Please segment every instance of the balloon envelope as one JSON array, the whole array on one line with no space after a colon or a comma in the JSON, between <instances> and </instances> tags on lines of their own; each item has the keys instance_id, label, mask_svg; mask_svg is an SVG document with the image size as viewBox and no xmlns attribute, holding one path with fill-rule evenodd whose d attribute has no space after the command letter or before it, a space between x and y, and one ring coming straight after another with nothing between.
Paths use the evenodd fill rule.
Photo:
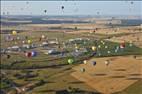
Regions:
<instances>
[{"instance_id":1,"label":"balloon envelope","mask_svg":"<svg viewBox=\"0 0 142 94\"><path fill-rule=\"evenodd\" d=\"M29 45L31 42L31 40L28 40Z\"/></svg>"},{"instance_id":2,"label":"balloon envelope","mask_svg":"<svg viewBox=\"0 0 142 94\"><path fill-rule=\"evenodd\" d=\"M32 58L33 57L37 56L37 52L33 51L31 53Z\"/></svg>"},{"instance_id":3,"label":"balloon envelope","mask_svg":"<svg viewBox=\"0 0 142 94\"><path fill-rule=\"evenodd\" d=\"M31 57L32 56L31 52L28 52L24 54L28 57Z\"/></svg>"},{"instance_id":4,"label":"balloon envelope","mask_svg":"<svg viewBox=\"0 0 142 94\"><path fill-rule=\"evenodd\" d=\"M75 61L72 59L68 59L68 63L71 64Z\"/></svg>"},{"instance_id":5,"label":"balloon envelope","mask_svg":"<svg viewBox=\"0 0 142 94\"><path fill-rule=\"evenodd\" d=\"M12 31L12 34L15 35L18 33L16 31Z\"/></svg>"},{"instance_id":6,"label":"balloon envelope","mask_svg":"<svg viewBox=\"0 0 142 94\"><path fill-rule=\"evenodd\" d=\"M63 6L60 8L64 9L64 6Z\"/></svg>"},{"instance_id":7,"label":"balloon envelope","mask_svg":"<svg viewBox=\"0 0 142 94\"><path fill-rule=\"evenodd\" d=\"M81 68L80 70L81 72L85 72L85 68Z\"/></svg>"},{"instance_id":8,"label":"balloon envelope","mask_svg":"<svg viewBox=\"0 0 142 94\"><path fill-rule=\"evenodd\" d=\"M96 47L94 46L92 46L92 50L95 51L96 49Z\"/></svg>"},{"instance_id":9,"label":"balloon envelope","mask_svg":"<svg viewBox=\"0 0 142 94\"><path fill-rule=\"evenodd\" d=\"M92 62L94 64L92 65L96 65L96 61Z\"/></svg>"},{"instance_id":10,"label":"balloon envelope","mask_svg":"<svg viewBox=\"0 0 142 94\"><path fill-rule=\"evenodd\" d=\"M84 60L83 63L86 64L87 64L87 60Z\"/></svg>"}]
</instances>

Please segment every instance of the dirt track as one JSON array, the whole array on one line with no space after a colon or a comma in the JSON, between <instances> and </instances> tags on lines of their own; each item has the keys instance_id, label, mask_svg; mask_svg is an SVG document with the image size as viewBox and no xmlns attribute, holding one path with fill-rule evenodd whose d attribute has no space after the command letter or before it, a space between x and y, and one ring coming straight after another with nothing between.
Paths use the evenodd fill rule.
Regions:
<instances>
[{"instance_id":1,"label":"dirt track","mask_svg":"<svg viewBox=\"0 0 142 94\"><path fill-rule=\"evenodd\" d=\"M95 58L88 61L87 64L82 64L76 67L74 67L75 73L74 71L71 75L81 81L83 81L91 87L95 89L104 94L109 94L120 91L124 90L126 88L137 81L138 80L142 78L142 57L137 57L137 59L135 59L131 56L126 56L128 57L118 57L100 58ZM107 67L104 62L104 61L109 59L110 61L110 63ZM93 64L90 63L94 61L98 62L97 63L94 67ZM85 72L81 72L80 70L81 68L85 68Z\"/></svg>"}]
</instances>

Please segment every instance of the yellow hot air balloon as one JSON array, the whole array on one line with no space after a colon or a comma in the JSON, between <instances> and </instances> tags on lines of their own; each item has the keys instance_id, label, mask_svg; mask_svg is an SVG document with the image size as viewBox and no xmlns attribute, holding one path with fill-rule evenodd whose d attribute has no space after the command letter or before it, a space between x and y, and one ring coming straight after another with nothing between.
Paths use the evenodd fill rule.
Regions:
<instances>
[{"instance_id":1,"label":"yellow hot air balloon","mask_svg":"<svg viewBox=\"0 0 142 94\"><path fill-rule=\"evenodd\" d=\"M12 31L12 34L15 35L17 34L17 31Z\"/></svg>"},{"instance_id":2,"label":"yellow hot air balloon","mask_svg":"<svg viewBox=\"0 0 142 94\"><path fill-rule=\"evenodd\" d=\"M31 42L31 40L28 40L29 45Z\"/></svg>"},{"instance_id":3,"label":"yellow hot air balloon","mask_svg":"<svg viewBox=\"0 0 142 94\"><path fill-rule=\"evenodd\" d=\"M96 49L96 47L94 46L92 46L92 50L95 51Z\"/></svg>"}]
</instances>

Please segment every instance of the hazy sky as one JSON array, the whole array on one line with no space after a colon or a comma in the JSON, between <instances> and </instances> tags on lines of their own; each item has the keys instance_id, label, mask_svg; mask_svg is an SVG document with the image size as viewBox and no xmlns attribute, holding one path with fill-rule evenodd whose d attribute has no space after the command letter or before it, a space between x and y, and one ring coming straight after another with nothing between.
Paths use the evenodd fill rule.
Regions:
<instances>
[{"instance_id":1,"label":"hazy sky","mask_svg":"<svg viewBox=\"0 0 142 94\"><path fill-rule=\"evenodd\" d=\"M131 1L27 1L1 1L1 14L9 12L9 14L14 15L27 15L31 14L36 15L142 15L142 1L133 1L133 4L131 4ZM61 6L64 6L64 9L62 10ZM44 10L48 10L47 11L45 14Z\"/></svg>"}]
</instances>

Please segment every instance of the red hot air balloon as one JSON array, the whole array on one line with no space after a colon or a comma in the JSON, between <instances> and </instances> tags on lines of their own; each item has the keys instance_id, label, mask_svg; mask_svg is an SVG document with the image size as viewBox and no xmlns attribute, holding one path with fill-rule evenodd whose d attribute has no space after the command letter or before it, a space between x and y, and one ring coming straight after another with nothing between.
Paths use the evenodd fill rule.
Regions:
<instances>
[{"instance_id":1,"label":"red hot air balloon","mask_svg":"<svg viewBox=\"0 0 142 94\"><path fill-rule=\"evenodd\" d=\"M120 48L125 48L125 43L121 43L120 46Z\"/></svg>"},{"instance_id":2,"label":"red hot air balloon","mask_svg":"<svg viewBox=\"0 0 142 94\"><path fill-rule=\"evenodd\" d=\"M31 57L32 55L32 53L30 52L28 52L24 54L28 57Z\"/></svg>"}]
</instances>

